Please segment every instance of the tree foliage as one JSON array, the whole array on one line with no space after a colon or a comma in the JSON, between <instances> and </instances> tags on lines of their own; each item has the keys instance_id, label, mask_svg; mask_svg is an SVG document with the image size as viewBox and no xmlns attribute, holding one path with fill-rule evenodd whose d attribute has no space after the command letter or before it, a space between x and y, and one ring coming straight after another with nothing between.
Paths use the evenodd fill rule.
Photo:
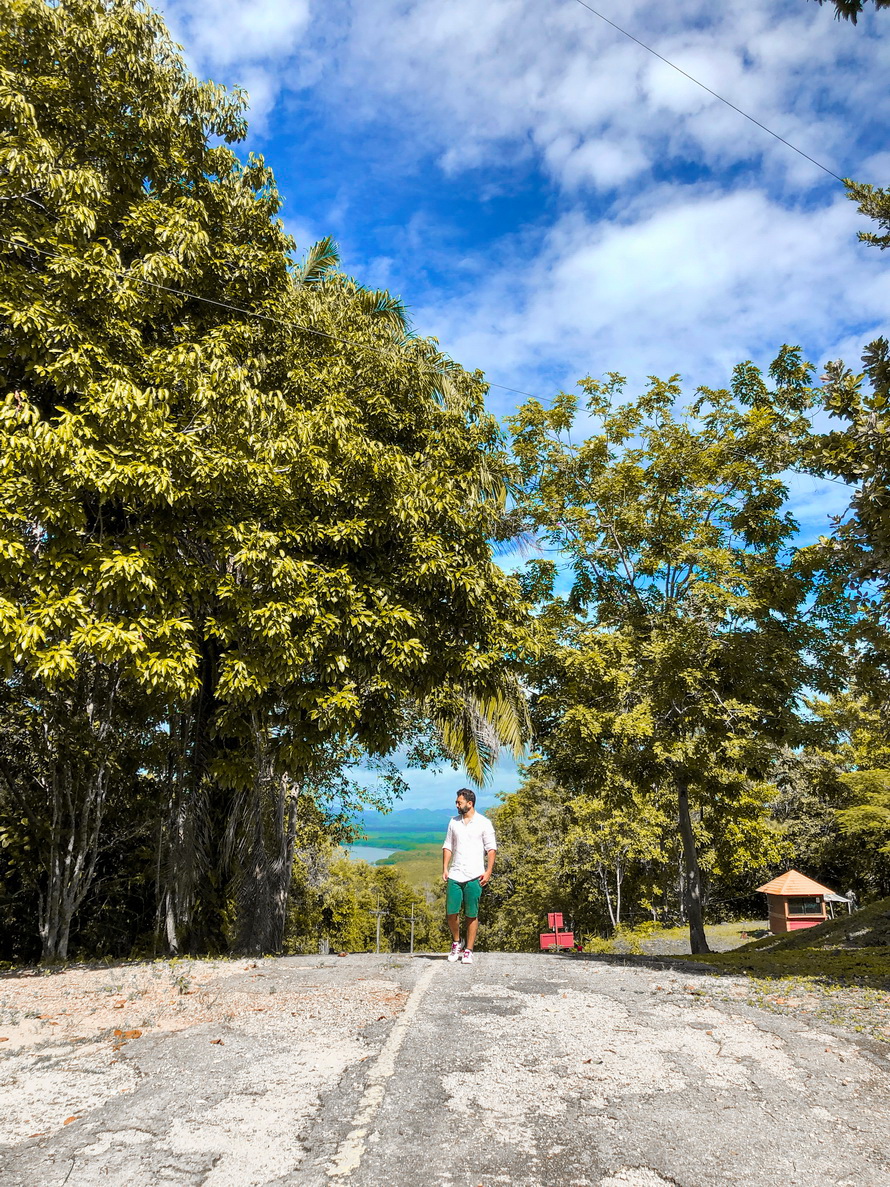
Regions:
<instances>
[{"instance_id":1,"label":"tree foliage","mask_svg":"<svg viewBox=\"0 0 890 1187\"><path fill-rule=\"evenodd\" d=\"M844 19L856 24L860 15L865 11L869 0L816 0L821 5L827 2L832 3L835 8L835 17L839 20ZM890 0L872 0L876 11L890 7Z\"/></svg>"},{"instance_id":2,"label":"tree foliage","mask_svg":"<svg viewBox=\"0 0 890 1187\"><path fill-rule=\"evenodd\" d=\"M604 383L585 379L587 421L595 431L583 441L576 438L577 400L564 394L551 410L532 400L510 422L523 481L522 507L530 522L572 571L569 591L554 595L555 562L532 561L526 591L542 602L541 621L548 638L533 677L532 714L543 759L531 769L592 802L603 796L630 807L634 792L673 796L686 865L686 896L694 952L704 950L699 849L702 836L726 837L738 863L761 869L777 856L761 820L770 791L770 757L766 746L799 737L802 690L829 688L843 655L829 627L846 624L850 612L842 600L819 601L818 573L807 553L793 546L797 525L786 509L785 470L801 461L809 434L807 411L815 399L808 365L786 347L771 366L772 389L751 363L735 368L731 390L700 389L684 415L674 411L680 392L676 380L654 381L638 399L622 403L624 381L614 374Z\"/></svg>"},{"instance_id":3,"label":"tree foliage","mask_svg":"<svg viewBox=\"0 0 890 1187\"><path fill-rule=\"evenodd\" d=\"M29 703L47 727L39 794L33 771L10 755L3 772L7 795L22 803L26 786L58 826L34 835L43 875L44 954L65 955L69 925L94 873L124 719L135 703L167 741L157 769L159 908L168 944L265 950L280 944L295 840L295 802L358 746L371 755L387 753L437 714L453 721L456 701L470 704L493 738L518 742L522 715L510 664L528 642L516 584L493 563L488 542L502 513L509 470L496 421L484 411L484 383L443 356L434 343L407 335L403 306L386 294L370 293L338 271L335 246L325 240L293 269L273 176L260 157L241 162L231 147L245 132L243 96L191 77L157 16L140 4L82 0L2 0L1 101L7 118L0 177L0 455L0 653L14 684L39 690ZM471 753L480 773L491 755ZM91 761L72 763L72 746Z\"/></svg>"}]
</instances>

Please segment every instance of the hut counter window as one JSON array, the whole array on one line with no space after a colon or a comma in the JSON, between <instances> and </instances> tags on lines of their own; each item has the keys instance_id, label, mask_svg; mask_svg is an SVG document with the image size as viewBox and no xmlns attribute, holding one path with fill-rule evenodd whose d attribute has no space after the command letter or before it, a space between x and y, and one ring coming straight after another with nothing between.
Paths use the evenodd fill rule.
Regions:
<instances>
[{"instance_id":1,"label":"hut counter window","mask_svg":"<svg viewBox=\"0 0 890 1187\"><path fill-rule=\"evenodd\" d=\"M812 898L788 898L788 916L810 916L815 915L820 917L824 914L822 900L813 896Z\"/></svg>"}]
</instances>

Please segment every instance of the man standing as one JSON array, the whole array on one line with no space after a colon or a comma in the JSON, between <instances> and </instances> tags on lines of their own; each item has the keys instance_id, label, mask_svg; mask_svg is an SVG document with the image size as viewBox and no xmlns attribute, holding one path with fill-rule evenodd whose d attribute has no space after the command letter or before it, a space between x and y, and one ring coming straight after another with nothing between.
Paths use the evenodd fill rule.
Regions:
<instances>
[{"instance_id":1,"label":"man standing","mask_svg":"<svg viewBox=\"0 0 890 1187\"><path fill-rule=\"evenodd\" d=\"M478 908L482 890L491 879L496 853L496 842L492 822L475 810L476 793L471 789L461 788L456 795L457 816L451 819L443 847L443 880L447 884L446 899L447 921L453 940L447 960L470 964L478 926ZM467 921L465 946L460 939L460 913L462 907Z\"/></svg>"}]
</instances>

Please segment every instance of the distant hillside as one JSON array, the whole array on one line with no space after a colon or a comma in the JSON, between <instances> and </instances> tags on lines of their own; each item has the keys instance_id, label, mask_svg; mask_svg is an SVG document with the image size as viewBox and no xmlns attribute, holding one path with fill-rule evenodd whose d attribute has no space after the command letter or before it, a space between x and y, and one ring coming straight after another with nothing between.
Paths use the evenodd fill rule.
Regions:
<instances>
[{"instance_id":1,"label":"distant hillside","mask_svg":"<svg viewBox=\"0 0 890 1187\"><path fill-rule=\"evenodd\" d=\"M366 831L377 833L387 832L404 833L440 831L444 834L449 819L455 814L453 809L401 809L387 814L370 810L360 812L356 818Z\"/></svg>"},{"instance_id":2,"label":"distant hillside","mask_svg":"<svg viewBox=\"0 0 890 1187\"><path fill-rule=\"evenodd\" d=\"M789 933L768 936L737 949L737 954L749 951L792 951L800 949L852 949L890 946L890 897L861 908L852 914L847 914L814 927L800 929Z\"/></svg>"}]
</instances>

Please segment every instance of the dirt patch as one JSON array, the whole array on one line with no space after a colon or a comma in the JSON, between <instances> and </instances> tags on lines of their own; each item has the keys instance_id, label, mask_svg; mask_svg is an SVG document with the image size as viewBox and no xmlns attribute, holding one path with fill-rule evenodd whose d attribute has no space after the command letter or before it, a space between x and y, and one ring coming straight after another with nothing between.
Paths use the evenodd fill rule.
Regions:
<instances>
[{"instance_id":1,"label":"dirt patch","mask_svg":"<svg viewBox=\"0 0 890 1187\"><path fill-rule=\"evenodd\" d=\"M209 1022L242 1023L259 1014L310 1021L323 1019L339 1009L339 995L345 994L355 1007L354 989L327 989L318 997L318 987L304 981L292 988L272 962L238 962L219 960L149 962L101 969L73 968L47 974L38 971L0 978L0 1055L61 1042L79 1043L102 1037L115 1045L158 1031L175 1031ZM371 1014L378 1005L385 1016L398 1011L405 997L388 982L362 982L360 995Z\"/></svg>"}]
</instances>

